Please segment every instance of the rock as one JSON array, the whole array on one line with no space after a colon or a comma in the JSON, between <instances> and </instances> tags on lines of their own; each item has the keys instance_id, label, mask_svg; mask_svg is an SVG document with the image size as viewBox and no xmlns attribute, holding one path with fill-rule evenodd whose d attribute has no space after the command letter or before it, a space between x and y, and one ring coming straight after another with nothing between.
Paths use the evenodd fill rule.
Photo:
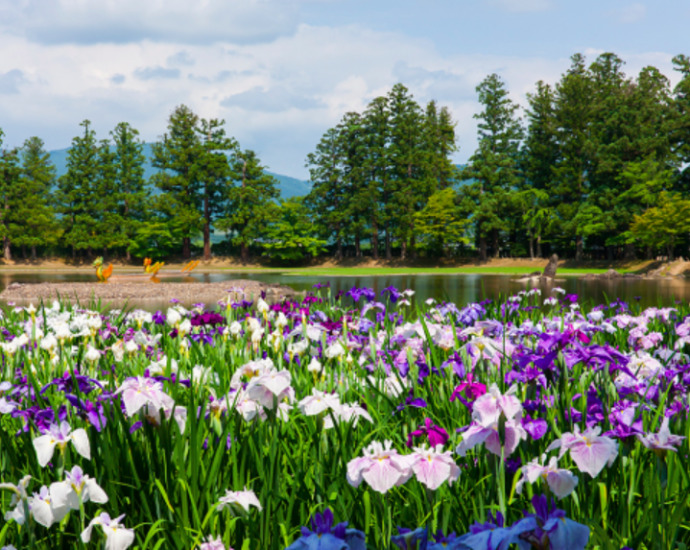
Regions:
<instances>
[{"instance_id":1,"label":"rock","mask_svg":"<svg viewBox=\"0 0 690 550\"><path fill-rule=\"evenodd\" d=\"M588 280L611 280L624 278L629 279L642 279L641 275L629 273L622 274L614 269L608 269L605 273L597 274L588 274L583 277L583 279Z\"/></svg>"},{"instance_id":2,"label":"rock","mask_svg":"<svg viewBox=\"0 0 690 550\"><path fill-rule=\"evenodd\" d=\"M559 257L558 259L557 254L553 254L550 258L548 264L544 269L541 275L542 278L548 278L552 279L555 278L557 270Z\"/></svg>"}]
</instances>

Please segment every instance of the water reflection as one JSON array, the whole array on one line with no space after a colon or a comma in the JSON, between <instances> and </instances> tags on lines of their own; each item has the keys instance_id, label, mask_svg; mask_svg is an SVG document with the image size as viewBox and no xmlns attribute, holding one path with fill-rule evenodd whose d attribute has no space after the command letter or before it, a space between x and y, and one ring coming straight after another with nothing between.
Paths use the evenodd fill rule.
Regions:
<instances>
[{"instance_id":1,"label":"water reflection","mask_svg":"<svg viewBox=\"0 0 690 550\"><path fill-rule=\"evenodd\" d=\"M520 290L538 286L542 291L544 298L551 294L553 286L559 286L567 292L579 295L582 302L601 303L619 299L629 302L639 302L641 306L671 306L678 300L687 303L690 298L690 281L685 279L664 279L650 280L634 279L590 280L572 277L557 279L555 283L546 284L535 281L521 282L513 276L476 274L446 274L366 276L346 276L332 277L299 275L293 276L277 273L214 272L210 273L195 273L190 276L173 277L161 279L161 286L168 282L219 282L240 279L250 279L270 283L286 284L298 290L311 290L316 283L330 283L332 294L348 290L354 286L373 288L379 294L386 287L393 286L399 289L414 289L418 301L432 297L437 300L448 300L459 304L497 298L513 294ZM28 283L51 282L95 282L92 274L52 273L22 273L18 274L0 273L0 291L13 282ZM162 302L154 307L165 307Z\"/></svg>"}]
</instances>

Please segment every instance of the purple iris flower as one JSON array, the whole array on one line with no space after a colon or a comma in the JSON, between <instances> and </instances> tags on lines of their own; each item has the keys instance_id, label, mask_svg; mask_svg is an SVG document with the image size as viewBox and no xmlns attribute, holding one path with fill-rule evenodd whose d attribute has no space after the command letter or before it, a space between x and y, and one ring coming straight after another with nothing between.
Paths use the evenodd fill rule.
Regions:
<instances>
[{"instance_id":1,"label":"purple iris flower","mask_svg":"<svg viewBox=\"0 0 690 550\"><path fill-rule=\"evenodd\" d=\"M209 333L203 332L198 333L194 333L189 335L192 340L198 343L201 343L209 345L214 346L214 342L213 335Z\"/></svg>"},{"instance_id":2,"label":"purple iris flower","mask_svg":"<svg viewBox=\"0 0 690 550\"><path fill-rule=\"evenodd\" d=\"M43 396L50 386L56 386L59 391L64 392L73 392L77 388L80 393L90 393L96 386L102 389L102 385L96 380L79 374L75 371L74 376L67 370L62 376L55 379L42 388L39 393Z\"/></svg>"},{"instance_id":3,"label":"purple iris flower","mask_svg":"<svg viewBox=\"0 0 690 550\"><path fill-rule=\"evenodd\" d=\"M374 290L370 288L364 287L360 288L356 287L352 287L350 290L345 293L345 295L350 296L356 304L359 300L359 299L363 297L369 302L375 300L376 294Z\"/></svg>"},{"instance_id":4,"label":"purple iris flower","mask_svg":"<svg viewBox=\"0 0 690 550\"><path fill-rule=\"evenodd\" d=\"M407 407L422 408L427 408L427 403L424 399L420 398L415 398L413 394L413 390L410 390L409 394L403 403L399 404L396 408L396 412L401 411Z\"/></svg>"},{"instance_id":5,"label":"purple iris flower","mask_svg":"<svg viewBox=\"0 0 690 550\"><path fill-rule=\"evenodd\" d=\"M210 325L214 326L226 323L225 322L225 318L221 315L213 312L206 311L202 313L195 315L191 318L191 326L205 326Z\"/></svg>"},{"instance_id":6,"label":"purple iris flower","mask_svg":"<svg viewBox=\"0 0 690 550\"><path fill-rule=\"evenodd\" d=\"M525 415L521 420L521 423L523 427L533 440L538 440L542 438L547 432L549 428L547 423L544 419L538 418L532 419L529 415Z\"/></svg>"},{"instance_id":7,"label":"purple iris flower","mask_svg":"<svg viewBox=\"0 0 690 550\"><path fill-rule=\"evenodd\" d=\"M107 422L106 418L103 412L103 405L99 402L93 403L90 401L80 399L74 395L70 394L66 394L65 397L78 412L82 417L86 417L90 424L99 432L103 429Z\"/></svg>"},{"instance_id":8,"label":"purple iris flower","mask_svg":"<svg viewBox=\"0 0 690 550\"><path fill-rule=\"evenodd\" d=\"M387 293L391 303L396 303L402 294L393 286L388 286L381 291L381 296L383 296Z\"/></svg>"},{"instance_id":9,"label":"purple iris flower","mask_svg":"<svg viewBox=\"0 0 690 550\"><path fill-rule=\"evenodd\" d=\"M477 321L483 318L486 313L486 310L481 303L470 303L458 312L456 315L457 321L468 327Z\"/></svg>"},{"instance_id":10,"label":"purple iris flower","mask_svg":"<svg viewBox=\"0 0 690 550\"><path fill-rule=\"evenodd\" d=\"M301 527L302 536L285 550L366 550L364 532L354 529L347 529L347 522L343 522L333 526L334 517L330 509L326 508L323 514L316 513L311 520L311 528Z\"/></svg>"},{"instance_id":11,"label":"purple iris flower","mask_svg":"<svg viewBox=\"0 0 690 550\"><path fill-rule=\"evenodd\" d=\"M166 316L159 310L157 310L152 316L152 318L153 322L157 325L161 325L165 324L166 320Z\"/></svg>"},{"instance_id":12,"label":"purple iris flower","mask_svg":"<svg viewBox=\"0 0 690 550\"><path fill-rule=\"evenodd\" d=\"M447 431L443 428L433 423L432 419L427 417L424 421L424 425L419 426L417 430L413 431L408 435L407 446L411 448L413 445L413 438L422 437L426 437L430 447L435 447L438 445L445 445L449 438Z\"/></svg>"},{"instance_id":13,"label":"purple iris flower","mask_svg":"<svg viewBox=\"0 0 690 550\"><path fill-rule=\"evenodd\" d=\"M444 369L451 366L455 375L462 379L465 377L466 373L463 360L461 356L457 352L453 352L443 364L442 362L441 368Z\"/></svg>"}]
</instances>

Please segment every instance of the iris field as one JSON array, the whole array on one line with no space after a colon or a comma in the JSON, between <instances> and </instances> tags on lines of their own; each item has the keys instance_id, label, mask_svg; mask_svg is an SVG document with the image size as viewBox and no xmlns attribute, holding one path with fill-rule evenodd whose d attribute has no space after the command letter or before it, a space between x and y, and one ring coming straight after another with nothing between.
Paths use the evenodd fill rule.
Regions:
<instances>
[{"instance_id":1,"label":"iris field","mask_svg":"<svg viewBox=\"0 0 690 550\"><path fill-rule=\"evenodd\" d=\"M298 302L268 303L235 287L212 308L197 303L190 311L173 302L166 311L89 309L64 303L6 308L0 317L0 518L1 549L107 548L233 550L490 549L686 549L690 543L690 460L689 456L690 306L644 309L620 301L590 306L556 288L543 296L538 289L483 303L418 302L411 290L354 288L338 297L319 285Z\"/></svg>"}]
</instances>

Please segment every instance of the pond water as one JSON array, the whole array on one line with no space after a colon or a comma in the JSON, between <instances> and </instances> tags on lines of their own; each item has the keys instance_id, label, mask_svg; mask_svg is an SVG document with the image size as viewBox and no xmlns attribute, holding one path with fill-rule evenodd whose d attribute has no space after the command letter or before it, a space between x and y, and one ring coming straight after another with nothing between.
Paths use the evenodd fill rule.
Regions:
<instances>
[{"instance_id":1,"label":"pond water","mask_svg":"<svg viewBox=\"0 0 690 550\"><path fill-rule=\"evenodd\" d=\"M226 272L194 273L193 279L204 282L219 282L243 278L288 285L297 290L311 290L316 283L330 283L332 293L348 290L354 286L373 288L377 293L391 285L401 290L409 288L414 290L419 301L432 297L439 300L452 301L459 305L489 298L494 299L516 293L520 290L531 288L535 284L516 281L516 276L477 274L446 274L324 277L320 276L294 276L277 273ZM630 303L637 302L643 307L656 306L671 306L678 300L687 303L690 298L690 279L662 279L652 280L630 279L608 280L586 280L575 277L564 277L549 285L541 284L542 298L550 295L554 285L579 296L581 302L600 303L620 299ZM0 273L0 291L13 282L27 283L50 282L95 282L92 274L44 273ZM191 280L180 278L163 279L161 284Z\"/></svg>"}]
</instances>

